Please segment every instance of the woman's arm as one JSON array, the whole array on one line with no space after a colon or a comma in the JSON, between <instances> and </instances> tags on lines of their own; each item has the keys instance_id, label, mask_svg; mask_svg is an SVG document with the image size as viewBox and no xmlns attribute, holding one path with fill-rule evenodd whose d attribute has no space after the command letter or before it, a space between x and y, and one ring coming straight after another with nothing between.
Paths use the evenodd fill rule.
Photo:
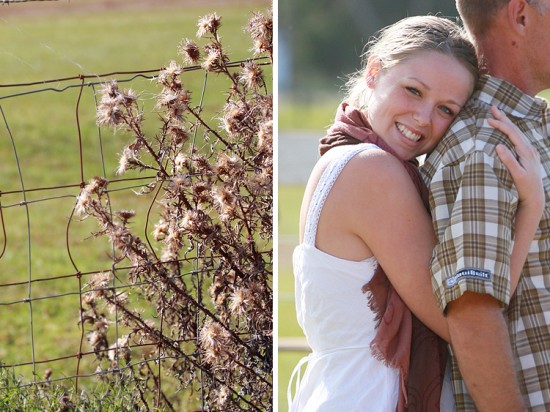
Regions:
<instances>
[{"instance_id":1,"label":"woman's arm","mask_svg":"<svg viewBox=\"0 0 550 412\"><path fill-rule=\"evenodd\" d=\"M420 320L444 339L449 340L447 324L434 296L431 284L430 265L432 251L436 241L431 220L409 176L399 161L382 150L362 152L349 162L333 188L323 210L323 218L319 223L317 240L321 249L341 258L356 260L374 255L384 269L390 281L405 303ZM497 113L495 126L509 135L516 148L520 161L516 160L512 153L501 147L497 150L503 162L510 170L520 194L520 206L516 215L516 236L511 261L512 292L515 288L528 250L541 215L541 201L544 197L538 163L538 156L518 129Z\"/></svg>"},{"instance_id":2,"label":"woman's arm","mask_svg":"<svg viewBox=\"0 0 550 412\"><path fill-rule=\"evenodd\" d=\"M399 161L385 152L378 152L375 156L370 152L368 160L362 159L365 155L361 155L351 161L349 166L341 173L346 177L335 187L342 191L339 195L344 209L338 215L338 223L343 231L354 233L365 243L384 269L390 281L405 303L418 318L441 337L449 341L447 323L434 297L429 272L432 250L436 243L431 220L410 178ZM519 160L514 157L511 152L501 146L498 150L502 161L510 170L520 194L520 204L516 216L516 235L511 260L511 294L515 289L532 239L538 225L544 204L544 194L539 169L538 155L527 141L522 133L505 118L494 125L509 135L516 148Z\"/></svg>"},{"instance_id":3,"label":"woman's arm","mask_svg":"<svg viewBox=\"0 0 550 412\"><path fill-rule=\"evenodd\" d=\"M417 317L431 329L445 339L449 339L447 324L433 294L429 272L432 250L436 241L431 220L409 176L400 161L386 152L379 151L360 154L352 159L343 171L330 194L340 200L338 213L332 213L338 217L338 224L341 230L352 234L366 244L385 271L390 281L405 303ZM332 207L327 203L325 207Z\"/></svg>"}]
</instances>

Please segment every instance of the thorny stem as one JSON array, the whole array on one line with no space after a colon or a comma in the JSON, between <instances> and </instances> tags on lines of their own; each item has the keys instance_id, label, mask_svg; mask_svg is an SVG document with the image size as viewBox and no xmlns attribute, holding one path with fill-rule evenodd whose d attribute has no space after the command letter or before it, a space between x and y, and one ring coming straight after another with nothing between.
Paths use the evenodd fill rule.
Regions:
<instances>
[{"instance_id":1,"label":"thorny stem","mask_svg":"<svg viewBox=\"0 0 550 412\"><path fill-rule=\"evenodd\" d=\"M115 290L107 288L100 298L120 312L122 320L131 330L132 339L146 339L158 347L159 353L175 354L182 364L170 372L185 387L200 370L206 379L200 382L203 405L212 405L220 410L231 409L229 403L244 410L266 410L272 398L269 381L271 340L270 306L271 292L270 284L272 252L265 252L255 239L260 238L269 246L272 223L269 204L273 189L258 172L269 174L272 169L271 129L261 127L271 121L272 103L260 71L257 79L232 74L217 31L217 16L213 15L214 23L210 39L220 56L213 70L228 77L229 91L222 110L227 129L209 124L199 107L192 107L188 95L178 95L183 86L179 77L182 71L175 62L162 70L158 81L164 88L158 99L160 132L149 140L145 135L133 94L124 95L125 109L112 115L115 128L123 124L134 139L127 158L121 160L119 171L127 167L156 170L157 174L148 187L155 192L146 212L144 242L132 234L121 214L121 224L108 214L102 196L106 184L94 193L92 185L78 208L97 220L101 228L99 234L108 236L114 247L113 259L116 263L128 258L132 264L129 277L160 317L160 325L148 323L129 301L112 298ZM162 402L174 409L162 388L160 357L157 373L147 362L148 376L137 384L143 404L148 405L143 388L155 391L157 408ZM202 282L190 284L181 274L183 266L177 256L194 254L212 274ZM204 128L205 153L195 148L195 137L191 142L181 133ZM159 223L155 227L154 243L147 234L155 205L159 205ZM223 354L224 364L216 357L217 345L231 346ZM209 288L210 300L202 298L203 288ZM182 98L171 105L171 93ZM235 157L228 160L220 155L225 151ZM201 170L192 178L182 173ZM256 35L263 32L261 27L254 27ZM190 152L186 157L181 153L184 147ZM207 363L198 355L204 352L207 359ZM156 249L162 247L162 256Z\"/></svg>"},{"instance_id":2,"label":"thorny stem","mask_svg":"<svg viewBox=\"0 0 550 412\"><path fill-rule=\"evenodd\" d=\"M161 389L160 380L160 374L155 377L155 375L149 364L150 363L145 363L149 373L154 377L153 382L156 388L158 396L156 408L160 408L160 397L162 397L164 404L168 406L170 410L175 412L175 410L172 404L170 403L165 394Z\"/></svg>"},{"instance_id":3,"label":"thorny stem","mask_svg":"<svg viewBox=\"0 0 550 412\"><path fill-rule=\"evenodd\" d=\"M144 235L147 243L149 246L149 248L155 257L156 260L158 260L158 256L156 254L155 250L152 245L149 239L148 234L148 226L153 206L155 203L158 196L163 185L161 181L159 184L158 182L158 187L154 196L148 208L146 218L146 223L144 231Z\"/></svg>"},{"instance_id":4,"label":"thorny stem","mask_svg":"<svg viewBox=\"0 0 550 412\"><path fill-rule=\"evenodd\" d=\"M147 402L145 398L145 394L141 387L141 385L137 384L139 385L136 385L140 395L140 397L142 404L146 406L148 412L150 410Z\"/></svg>"},{"instance_id":5,"label":"thorny stem","mask_svg":"<svg viewBox=\"0 0 550 412\"><path fill-rule=\"evenodd\" d=\"M196 367L207 373L210 377L212 379L221 384L226 384L218 378L207 368L205 368L192 359L191 356L185 353L181 350L171 341L154 329L150 327L144 322L142 318L136 315L125 307L109 297L105 297L106 301L113 305L117 305L125 315L131 318L134 322L139 323L141 327L151 335L158 339L159 344L163 346L166 350L175 352L182 356ZM230 387L230 389L235 395L255 409L260 410L248 400L238 393L237 391Z\"/></svg>"},{"instance_id":6,"label":"thorny stem","mask_svg":"<svg viewBox=\"0 0 550 412\"><path fill-rule=\"evenodd\" d=\"M238 88L238 84L233 77L229 71L226 64L222 61L223 65L222 64L223 71L230 79L232 82L235 88ZM218 32L214 33L214 41L219 47L220 53L223 57L223 47L220 40L218 34L216 33Z\"/></svg>"},{"instance_id":7,"label":"thorny stem","mask_svg":"<svg viewBox=\"0 0 550 412\"><path fill-rule=\"evenodd\" d=\"M162 163L157 154L149 144L142 131L139 125L139 122L136 122L133 116L130 116L130 122L126 121L126 123L131 130L135 133L136 137L136 141L143 143L147 150L153 158L159 167L160 171L164 177L168 177L169 173L165 169Z\"/></svg>"},{"instance_id":8,"label":"thorny stem","mask_svg":"<svg viewBox=\"0 0 550 412\"><path fill-rule=\"evenodd\" d=\"M224 327L229 334L240 344L244 347L248 349L251 354L257 357L261 359L264 358L254 350L240 338L238 334L229 327L224 324L218 317L190 296L188 292L185 291L180 288L170 279L164 277L166 283L176 292L187 299L189 303L190 303L209 317L217 322Z\"/></svg>"},{"instance_id":9,"label":"thorny stem","mask_svg":"<svg viewBox=\"0 0 550 412\"><path fill-rule=\"evenodd\" d=\"M178 195L178 200L182 201L186 208L189 210L193 209L193 207L190 203L185 194L180 192Z\"/></svg>"},{"instance_id":10,"label":"thorny stem","mask_svg":"<svg viewBox=\"0 0 550 412\"><path fill-rule=\"evenodd\" d=\"M249 223L247 219L242 219L242 221L245 226L247 230L248 235L251 239L253 237L253 233L250 227ZM246 214L243 208L243 206L241 201L240 198L238 202L242 213L243 213L243 216L246 216ZM252 243L251 247L251 251L256 258L257 256L257 254L255 249Z\"/></svg>"},{"instance_id":11,"label":"thorny stem","mask_svg":"<svg viewBox=\"0 0 550 412\"><path fill-rule=\"evenodd\" d=\"M202 118L199 114L194 111L190 106L188 110L200 123L203 126L227 147L228 147L232 146L224 139L223 139L219 133L208 125Z\"/></svg>"}]
</instances>

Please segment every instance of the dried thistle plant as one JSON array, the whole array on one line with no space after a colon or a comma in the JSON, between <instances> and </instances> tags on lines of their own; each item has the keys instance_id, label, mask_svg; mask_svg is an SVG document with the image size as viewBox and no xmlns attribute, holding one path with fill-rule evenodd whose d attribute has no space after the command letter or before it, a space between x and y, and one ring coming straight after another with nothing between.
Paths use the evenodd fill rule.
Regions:
<instances>
[{"instance_id":1,"label":"dried thistle plant","mask_svg":"<svg viewBox=\"0 0 550 412\"><path fill-rule=\"evenodd\" d=\"M273 45L272 41L273 31L273 19L271 15L267 16L261 13L255 13L253 17L249 21L245 29L249 32L254 42L253 52L257 55L262 55L267 54L272 60L273 56Z\"/></svg>"},{"instance_id":2,"label":"dried thistle plant","mask_svg":"<svg viewBox=\"0 0 550 412\"><path fill-rule=\"evenodd\" d=\"M264 74L262 59L251 59L239 65L231 63L220 40L221 17L212 14L199 19L197 36L207 43L201 46L186 38L177 46L184 64L200 64L203 70L227 77L227 96L214 118L206 118L185 85L185 68L174 60L161 70L156 79L160 88L154 109L161 124L157 135L148 136L143 129L144 116L136 92L121 90L115 81L102 88L97 114L97 124L125 132L131 140L122 151L117 172L123 174L132 169L153 172L157 178L142 188L140 194L153 193L151 205L159 219L152 224L144 242L128 224L137 212L129 210L111 211L114 206L109 199L109 182L102 178L94 178L82 189L74 210L80 217L93 217L99 225L98 237L106 237L112 245L114 264L124 262L129 267L123 292L113 284L114 273L94 274L82 295L81 323L87 328L88 344L98 358L102 379L110 379L106 371L116 371L127 364L127 376L141 376L135 383L138 393L157 392L156 405L170 402L159 385L161 373L147 364L135 364L134 345L153 345L151 352L141 351L145 359L156 359L182 388L190 387L211 410L272 410L272 272L273 102ZM255 54L272 58L272 17L255 12L245 29L251 35ZM126 328L122 338L110 343L107 332L114 312L117 322ZM148 302L149 310L134 306L129 294L137 294ZM147 402L147 397L141 395L141 402Z\"/></svg>"}]
</instances>

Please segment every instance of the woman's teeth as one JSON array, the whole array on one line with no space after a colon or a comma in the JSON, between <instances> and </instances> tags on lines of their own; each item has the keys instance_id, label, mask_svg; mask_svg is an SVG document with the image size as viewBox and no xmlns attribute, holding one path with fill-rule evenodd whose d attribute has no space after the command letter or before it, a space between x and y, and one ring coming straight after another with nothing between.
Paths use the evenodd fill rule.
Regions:
<instances>
[{"instance_id":1,"label":"woman's teeth","mask_svg":"<svg viewBox=\"0 0 550 412\"><path fill-rule=\"evenodd\" d=\"M404 125L397 123L397 127L398 129L405 137L414 142L416 142L421 139L421 135L419 134L414 133L405 127Z\"/></svg>"}]
</instances>

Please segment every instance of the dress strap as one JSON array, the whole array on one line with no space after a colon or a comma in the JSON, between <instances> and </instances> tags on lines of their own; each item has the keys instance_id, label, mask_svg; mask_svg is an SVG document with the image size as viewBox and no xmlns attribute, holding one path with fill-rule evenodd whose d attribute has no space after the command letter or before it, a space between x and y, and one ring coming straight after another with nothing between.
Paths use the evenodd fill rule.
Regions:
<instances>
[{"instance_id":1,"label":"dress strap","mask_svg":"<svg viewBox=\"0 0 550 412\"><path fill-rule=\"evenodd\" d=\"M309 206L308 213L306 221L304 237L304 243L310 245L314 246L316 237L318 223L322 209L332 187L339 175L350 159L362 151L376 147L375 145L362 143L348 147L350 150L346 151L343 155L332 160L325 169L316 187Z\"/></svg>"}]
</instances>

